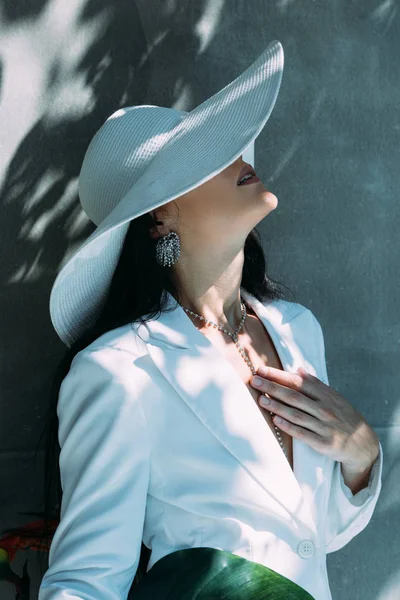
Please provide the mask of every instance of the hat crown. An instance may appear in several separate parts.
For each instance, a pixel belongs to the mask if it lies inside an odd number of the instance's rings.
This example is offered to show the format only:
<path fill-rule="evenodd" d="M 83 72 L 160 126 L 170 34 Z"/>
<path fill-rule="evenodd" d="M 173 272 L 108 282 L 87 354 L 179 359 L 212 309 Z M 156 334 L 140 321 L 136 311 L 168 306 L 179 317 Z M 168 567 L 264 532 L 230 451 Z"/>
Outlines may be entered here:
<path fill-rule="evenodd" d="M 78 182 L 79 199 L 84 212 L 95 225 L 99 225 L 143 174 L 157 153 L 170 138 L 176 127 L 187 113 L 176 109 L 151 105 L 143 105 L 120 108 L 110 115 L 93 137 L 84 156 Z"/>

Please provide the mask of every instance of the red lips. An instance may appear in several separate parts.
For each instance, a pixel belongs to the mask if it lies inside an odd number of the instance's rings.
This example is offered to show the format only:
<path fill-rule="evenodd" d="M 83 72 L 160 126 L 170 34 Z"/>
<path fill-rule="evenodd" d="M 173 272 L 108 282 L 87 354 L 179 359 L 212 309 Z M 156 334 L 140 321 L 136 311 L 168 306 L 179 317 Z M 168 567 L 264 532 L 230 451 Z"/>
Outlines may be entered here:
<path fill-rule="evenodd" d="M 238 185 L 240 180 L 240 179 L 245 176 L 245 175 L 250 173 L 254 175 L 256 175 L 256 173 L 252 166 L 248 164 L 244 164 L 241 169 L 237 182 Z"/>

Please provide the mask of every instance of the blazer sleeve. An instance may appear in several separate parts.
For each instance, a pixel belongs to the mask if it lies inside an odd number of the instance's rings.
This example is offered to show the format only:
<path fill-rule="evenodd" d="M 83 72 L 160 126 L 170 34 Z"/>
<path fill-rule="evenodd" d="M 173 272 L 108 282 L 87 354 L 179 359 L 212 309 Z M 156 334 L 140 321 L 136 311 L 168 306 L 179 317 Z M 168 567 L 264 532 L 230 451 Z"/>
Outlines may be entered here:
<path fill-rule="evenodd" d="M 138 401 L 129 384 L 125 383 L 131 373 L 124 375 L 116 368 L 118 349 L 103 348 L 99 350 L 82 351 L 74 357 L 70 370 L 60 386 L 57 410 L 59 420 L 60 466 L 62 493 L 60 521 L 52 540 L 49 553 L 49 565 L 40 585 L 38 600 L 125 600 L 136 573 L 139 562 L 149 477 L 150 450 L 146 430 L 145 416 Z"/>
<path fill-rule="evenodd" d="M 339 550 L 367 526 L 373 514 L 381 491 L 382 483 L 383 451 L 379 441 L 379 454 L 372 468 L 367 486 L 354 495 L 349 487 L 345 484 L 340 462 L 334 461 L 333 473 L 327 507 L 325 534 L 325 549 L 327 554 Z M 324 338 L 321 325 L 313 314 L 317 330 L 317 337 L 319 348 L 321 381 L 329 386 L 326 363 Z"/>

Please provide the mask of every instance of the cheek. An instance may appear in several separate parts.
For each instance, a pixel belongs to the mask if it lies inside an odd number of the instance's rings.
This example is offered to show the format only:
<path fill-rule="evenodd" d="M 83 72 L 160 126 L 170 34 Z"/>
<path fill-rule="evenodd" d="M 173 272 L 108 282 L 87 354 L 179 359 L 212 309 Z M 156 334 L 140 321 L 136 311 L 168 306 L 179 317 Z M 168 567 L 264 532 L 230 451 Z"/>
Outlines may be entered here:
<path fill-rule="evenodd" d="M 221 232 L 221 226 L 226 227 L 227 223 L 227 215 L 234 219 L 235 213 L 239 213 L 242 206 L 245 205 L 246 197 L 250 194 L 228 179 L 221 181 L 211 181 L 188 193 L 184 200 L 180 205 L 180 217 L 184 222 L 189 224 L 191 228 L 199 232 L 205 229 L 210 235 L 215 227 L 216 232 Z"/>
<path fill-rule="evenodd" d="M 218 205 L 218 201 L 213 196 L 206 194 L 199 195 L 193 194 L 185 199 L 179 209 L 179 220 L 185 228 L 194 234 L 204 237 L 207 232 L 208 236 L 213 230 L 213 225 L 220 221 L 216 218 L 221 209 Z"/>
<path fill-rule="evenodd" d="M 236 204 L 241 207 L 247 207 L 251 199 L 255 197 L 255 190 L 256 186 L 252 186 L 248 185 L 249 186 L 236 186 L 234 196 Z"/>
<path fill-rule="evenodd" d="M 226 208 L 229 204 L 229 194 L 215 186 L 203 187 L 202 193 L 197 195 L 192 198 L 192 204 L 190 207 L 191 215 L 201 220 L 211 217 L 216 218 L 220 215 L 226 214 Z"/>

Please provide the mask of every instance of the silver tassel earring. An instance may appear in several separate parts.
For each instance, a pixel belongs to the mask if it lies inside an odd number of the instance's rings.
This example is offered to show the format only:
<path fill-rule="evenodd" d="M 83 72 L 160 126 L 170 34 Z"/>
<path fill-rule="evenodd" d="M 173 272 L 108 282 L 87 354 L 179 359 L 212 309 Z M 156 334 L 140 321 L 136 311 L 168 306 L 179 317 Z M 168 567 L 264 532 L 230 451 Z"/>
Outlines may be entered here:
<path fill-rule="evenodd" d="M 180 238 L 175 232 L 171 232 L 165 236 L 161 237 L 157 242 L 156 247 L 156 259 L 158 263 L 162 266 L 170 266 L 175 263 L 178 259 L 180 255 Z"/>

